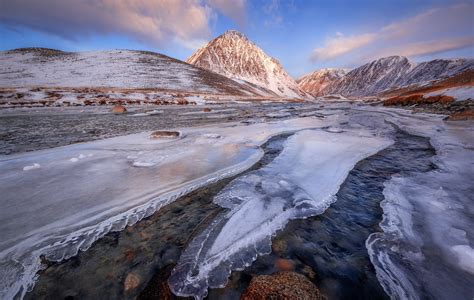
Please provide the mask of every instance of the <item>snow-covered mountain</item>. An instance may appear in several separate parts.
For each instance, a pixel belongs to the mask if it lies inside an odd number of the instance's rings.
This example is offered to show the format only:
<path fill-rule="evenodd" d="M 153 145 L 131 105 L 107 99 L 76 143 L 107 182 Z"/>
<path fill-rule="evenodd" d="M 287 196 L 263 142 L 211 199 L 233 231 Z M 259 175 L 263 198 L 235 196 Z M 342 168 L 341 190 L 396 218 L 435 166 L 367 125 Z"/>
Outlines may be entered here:
<path fill-rule="evenodd" d="M 25 48 L 0 52 L 0 87 L 6 88 L 39 86 L 44 87 L 106 87 L 165 90 L 200 93 L 252 96 L 259 95 L 268 95 L 272 92 L 246 82 L 237 82 L 226 77 L 161 54 L 143 51 L 121 50 L 86 52 L 75 53 L 43 48 Z"/>
<path fill-rule="evenodd" d="M 355 69 L 347 73 L 345 76 L 329 85 L 323 90 L 322 94 L 340 94 L 344 96 L 357 96 L 374 95 L 381 91 L 391 87 L 411 70 L 416 66 L 406 58 L 399 56 L 392 56 L 390 57 L 382 58 L 371 62 Z"/>
<path fill-rule="evenodd" d="M 431 61 L 419 63 L 406 76 L 396 83 L 397 87 L 401 87 L 415 84 L 419 85 L 427 83 L 431 81 L 436 81 L 445 79 L 456 75 L 466 71 L 474 69 L 474 59 L 436 59 Z"/>
<path fill-rule="evenodd" d="M 195 52 L 187 61 L 189 63 L 231 78 L 239 80 L 244 80 L 271 90 L 280 96 L 291 97 L 305 97 L 307 94 L 300 90 L 294 79 L 290 77 L 277 60 L 269 56 L 260 48 L 239 32 L 231 30 L 212 40 L 203 47 Z"/>
<path fill-rule="evenodd" d="M 325 68 L 326 69 L 321 69 L 305 75 L 301 77 L 297 80 L 298 85 L 300 89 L 314 96 L 320 96 L 322 90 L 326 88 L 330 84 L 343 77 L 347 73 L 347 69 Z"/>
<path fill-rule="evenodd" d="M 338 80 L 331 83 L 320 92 L 324 95 L 337 94 L 345 96 L 373 96 L 380 93 L 409 86 L 417 86 L 428 85 L 434 82 L 442 80 L 461 73 L 465 71 L 474 69 L 474 59 L 457 59 L 453 60 L 439 59 L 418 64 L 410 61 L 406 57 L 398 56 L 392 56 L 375 60 L 371 62 L 354 69 Z"/>

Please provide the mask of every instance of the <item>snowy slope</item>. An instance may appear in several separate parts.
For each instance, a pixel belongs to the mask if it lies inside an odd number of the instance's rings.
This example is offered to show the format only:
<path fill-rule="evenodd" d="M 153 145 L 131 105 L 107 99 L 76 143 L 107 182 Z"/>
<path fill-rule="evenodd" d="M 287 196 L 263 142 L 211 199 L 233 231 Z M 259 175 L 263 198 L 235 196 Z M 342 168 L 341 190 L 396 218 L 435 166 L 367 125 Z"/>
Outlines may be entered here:
<path fill-rule="evenodd" d="M 465 71 L 474 69 L 474 59 L 461 59 L 449 60 L 439 59 L 417 64 L 408 60 L 406 57 L 396 56 L 392 56 L 375 60 L 349 72 L 342 78 L 328 85 L 321 93 L 325 95 L 334 94 L 340 94 L 344 96 L 373 96 L 381 92 L 414 85 L 418 86 L 427 85 L 433 82 L 442 80 L 461 73 Z"/>
<path fill-rule="evenodd" d="M 438 59 L 430 61 L 420 63 L 402 79 L 395 84 L 400 87 L 415 84 L 424 84 L 431 81 L 436 80 L 440 80 L 448 78 L 461 73 L 465 71 L 474 69 L 474 59 L 455 59 L 451 60 L 445 59 Z"/>
<path fill-rule="evenodd" d="M 298 79 L 297 82 L 300 89 L 314 96 L 318 96 L 321 95 L 321 91 L 325 88 L 330 84 L 343 77 L 347 73 L 347 69 L 325 68 L 326 69 L 321 69 L 305 75 Z"/>
<path fill-rule="evenodd" d="M 381 91 L 391 87 L 408 73 L 408 72 L 416 66 L 406 58 L 398 56 L 393 56 L 385 58 L 379 59 L 348 72 L 344 77 L 328 86 L 323 92 L 325 94 L 340 94 L 346 96 L 356 96 L 373 95 Z"/>
<path fill-rule="evenodd" d="M 300 90 L 294 79 L 290 77 L 277 60 L 267 55 L 257 46 L 242 34 L 236 31 L 227 31 L 227 32 L 211 41 L 206 45 L 194 53 L 187 61 L 189 63 L 231 78 L 236 79 L 244 80 L 271 90 L 280 96 L 295 97 L 304 97 L 307 95 Z"/>
<path fill-rule="evenodd" d="M 242 84 L 225 77 L 160 54 L 142 51 L 120 50 L 74 53 L 42 48 L 27 48 L 0 52 L 0 87 L 24 87 L 35 86 L 58 87 L 107 87 L 130 88 L 147 88 L 222 94 L 243 95 L 259 95 L 268 93 L 247 83 Z"/>

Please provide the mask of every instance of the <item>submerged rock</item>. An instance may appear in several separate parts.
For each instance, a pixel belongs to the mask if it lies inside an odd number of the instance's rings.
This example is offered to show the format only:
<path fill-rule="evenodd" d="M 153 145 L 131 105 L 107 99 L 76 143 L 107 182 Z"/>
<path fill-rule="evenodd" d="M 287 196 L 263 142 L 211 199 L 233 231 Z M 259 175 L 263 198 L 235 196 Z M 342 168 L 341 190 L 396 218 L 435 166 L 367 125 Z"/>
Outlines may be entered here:
<path fill-rule="evenodd" d="M 213 110 L 210 108 L 203 108 L 203 110 L 201 111 L 206 112 L 210 112 Z"/>
<path fill-rule="evenodd" d="M 303 275 L 293 272 L 281 272 L 271 275 L 264 275 L 256 276 L 252 279 L 248 288 L 241 296 L 241 300 L 272 299 L 309 299 L 313 300 L 324 299 L 321 295 L 317 287 L 308 279 Z"/>
<path fill-rule="evenodd" d="M 133 273 L 129 273 L 126 277 L 124 283 L 124 291 L 126 292 L 130 290 L 135 289 L 140 283 L 140 279 L 137 275 Z"/>
<path fill-rule="evenodd" d="M 166 266 L 162 269 L 157 272 L 150 281 L 145 288 L 139 295 L 136 300 L 138 300 L 164 299 L 163 300 L 177 299 L 176 295 L 173 295 L 169 287 L 167 280 L 175 264 L 171 264 Z"/>
<path fill-rule="evenodd" d="M 287 259 L 282 259 L 280 258 L 276 260 L 275 265 L 276 269 L 280 270 L 281 271 L 293 271 L 294 269 L 294 263 L 291 261 Z"/>

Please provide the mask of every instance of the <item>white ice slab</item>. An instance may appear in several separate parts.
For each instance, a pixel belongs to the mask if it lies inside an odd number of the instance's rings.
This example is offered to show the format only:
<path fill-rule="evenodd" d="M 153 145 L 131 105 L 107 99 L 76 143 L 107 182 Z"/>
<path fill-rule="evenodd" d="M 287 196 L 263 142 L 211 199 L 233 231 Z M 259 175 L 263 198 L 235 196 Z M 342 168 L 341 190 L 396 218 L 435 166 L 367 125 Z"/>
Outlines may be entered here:
<path fill-rule="evenodd" d="M 370 132 L 363 130 L 335 133 L 319 130 L 305 130 L 297 133 L 287 140 L 283 151 L 276 159 L 264 168 L 235 179 L 216 196 L 214 201 L 221 206 L 230 209 L 227 213 L 222 214 L 190 243 L 182 255 L 169 280 L 173 292 L 182 296 L 193 296 L 199 299 L 206 296 L 208 287 L 221 287 L 225 285 L 231 270 L 239 270 L 251 264 L 258 255 L 270 252 L 270 238 L 277 231 L 285 226 L 290 219 L 303 218 L 323 213 L 334 200 L 334 196 L 350 171 L 358 161 L 376 153 L 391 144 L 390 140 L 373 136 Z"/>
<path fill-rule="evenodd" d="M 395 123 L 402 129 L 414 134 L 429 137 L 437 153 L 432 161 L 440 168 L 432 171 L 405 177 L 396 176 L 386 183 L 384 191 L 385 200 L 381 204 L 384 214 L 380 226 L 384 232 L 371 234 L 366 243 L 371 260 L 375 267 L 378 279 L 386 292 L 394 299 L 470 299 L 474 293 L 474 230 L 474 122 L 448 122 L 442 121 L 443 116 L 420 114 L 414 115 L 397 110 L 385 110 L 389 121 Z"/>
<path fill-rule="evenodd" d="M 57 261 L 76 255 L 78 250 L 85 250 L 96 240 L 111 230 L 120 230 L 150 214 L 183 194 L 221 178 L 235 174 L 249 167 L 261 157 L 263 151 L 258 147 L 273 135 L 290 130 L 296 130 L 323 125 L 319 120 L 308 118 L 262 124 L 244 125 L 230 124 L 213 127 L 190 128 L 181 130 L 181 139 L 149 139 L 150 133 L 143 133 L 21 154 L 0 157 L 0 233 L 0 299 L 11 298 L 23 287 L 31 287 L 34 276 L 40 266 L 38 257 L 44 253 L 48 259 Z"/>

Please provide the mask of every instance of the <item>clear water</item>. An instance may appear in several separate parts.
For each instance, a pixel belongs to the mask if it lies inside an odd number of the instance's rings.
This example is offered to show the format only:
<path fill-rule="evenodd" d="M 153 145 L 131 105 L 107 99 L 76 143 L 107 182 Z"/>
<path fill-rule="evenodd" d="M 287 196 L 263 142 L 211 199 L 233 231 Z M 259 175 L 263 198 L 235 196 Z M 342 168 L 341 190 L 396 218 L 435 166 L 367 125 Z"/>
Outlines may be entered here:
<path fill-rule="evenodd" d="M 231 282 L 236 282 L 241 291 L 245 288 L 253 274 L 270 274 L 278 270 L 274 265 L 278 258 L 289 259 L 295 267 L 296 271 L 307 275 L 314 271 L 314 282 L 329 299 L 384 299 L 388 298 L 378 282 L 365 245 L 366 240 L 370 234 L 379 230 L 378 225 L 382 217 L 380 203 L 384 198 L 383 194 L 384 182 L 396 174 L 406 175 L 413 172 L 427 172 L 435 167 L 429 160 L 435 153 L 428 139 L 411 135 L 398 130 L 395 135 L 395 144 L 388 148 L 358 163 L 350 173 L 337 194 L 337 201 L 321 215 L 303 220 L 292 220 L 273 240 L 273 250 L 270 255 L 259 257 L 246 271 L 234 273 Z M 210 298 L 235 296 L 235 291 L 228 289 L 217 289 L 210 292 Z"/>
<path fill-rule="evenodd" d="M 208 299 L 238 299 L 254 274 L 269 274 L 277 270 L 275 263 L 279 257 L 292 261 L 296 271 L 307 275 L 313 273 L 312 279 L 329 299 L 348 299 L 387 298 L 377 281 L 365 247 L 365 241 L 370 233 L 377 231 L 381 216 L 380 202 L 383 198 L 383 183 L 392 175 L 398 173 L 423 172 L 433 168 L 430 159 L 434 152 L 427 139 L 397 131 L 395 144 L 380 153 L 358 163 L 350 173 L 337 195 L 338 200 L 322 215 L 302 220 L 291 221 L 273 240 L 272 254 L 260 257 L 244 271 L 234 272 L 225 288 L 210 290 Z M 87 299 L 146 298 L 152 295 L 165 295 L 167 278 L 186 244 L 208 224 L 223 209 L 212 203 L 212 199 L 232 178 L 228 178 L 208 187 L 200 189 L 163 208 L 152 216 L 120 232 L 112 233 L 97 242 L 88 250 L 65 262 L 52 264 L 42 273 L 33 291 L 26 296 L 30 299 L 48 299 L 52 298 Z M 260 168 L 270 162 L 279 154 L 286 136 L 280 136 L 270 140 L 265 146 L 265 156 L 252 169 Z M 124 290 L 123 282 L 130 272 L 139 278 L 138 288 L 128 291 Z"/>

